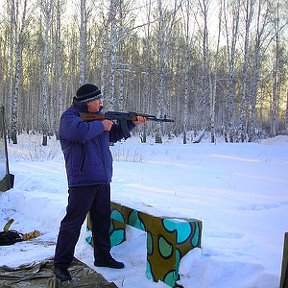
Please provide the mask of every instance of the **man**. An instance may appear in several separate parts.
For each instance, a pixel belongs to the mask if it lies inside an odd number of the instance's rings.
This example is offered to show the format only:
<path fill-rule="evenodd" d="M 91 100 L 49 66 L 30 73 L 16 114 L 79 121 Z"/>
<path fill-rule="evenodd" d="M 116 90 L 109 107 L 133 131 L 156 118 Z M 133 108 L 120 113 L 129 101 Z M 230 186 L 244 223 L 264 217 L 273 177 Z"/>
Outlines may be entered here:
<path fill-rule="evenodd" d="M 113 258 L 110 253 L 110 239 L 109 235 L 110 221 L 110 184 L 112 176 L 112 156 L 109 147 L 109 142 L 116 142 L 123 138 L 123 134 L 120 126 L 109 120 L 85 122 L 80 117 L 80 112 L 89 112 L 101 114 L 102 104 L 101 90 L 96 86 L 92 84 L 84 84 L 78 89 L 71 106 L 61 116 L 59 133 L 61 146 L 64 155 L 66 171 L 68 183 L 68 203 L 65 217 L 61 220 L 54 261 L 54 270 L 56 277 L 62 281 L 72 280 L 68 268 L 73 260 L 75 247 L 80 235 L 81 227 L 89 210 L 92 227 L 92 235 L 94 246 L 94 265 L 100 267 L 108 267 L 118 269 L 124 268 L 124 263 L 118 261 Z M 138 116 L 136 121 L 128 121 L 128 127 L 130 131 L 138 124 L 145 124 L 146 118 Z"/>

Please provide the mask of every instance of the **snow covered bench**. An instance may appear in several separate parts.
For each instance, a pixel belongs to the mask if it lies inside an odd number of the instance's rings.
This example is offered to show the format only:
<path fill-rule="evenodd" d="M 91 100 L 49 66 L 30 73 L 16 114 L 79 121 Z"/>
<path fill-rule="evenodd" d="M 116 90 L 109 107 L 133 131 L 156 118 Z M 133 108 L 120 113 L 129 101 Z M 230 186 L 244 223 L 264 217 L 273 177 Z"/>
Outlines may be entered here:
<path fill-rule="evenodd" d="M 165 217 L 157 217 L 117 203 L 111 202 L 111 222 L 110 237 L 112 246 L 118 245 L 126 240 L 125 226 L 128 225 L 147 232 L 147 253 L 146 276 L 155 281 L 161 280 L 171 287 L 175 286 L 176 282 L 179 278 L 179 266 L 181 258 L 188 252 L 196 247 L 201 247 L 202 221 L 195 219 L 180 219 Z M 91 226 L 88 215 L 87 222 L 87 229 L 91 231 Z M 93 245 L 91 236 L 88 236 L 87 242 Z"/>

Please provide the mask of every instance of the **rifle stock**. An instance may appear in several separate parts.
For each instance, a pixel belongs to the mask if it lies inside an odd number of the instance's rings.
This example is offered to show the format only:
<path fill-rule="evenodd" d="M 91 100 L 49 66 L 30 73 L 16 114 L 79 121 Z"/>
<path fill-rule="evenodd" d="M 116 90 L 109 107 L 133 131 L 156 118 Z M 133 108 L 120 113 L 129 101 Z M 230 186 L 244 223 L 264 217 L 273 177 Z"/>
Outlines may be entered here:
<path fill-rule="evenodd" d="M 102 120 L 107 119 L 104 114 L 88 113 L 80 113 L 80 115 L 81 119 L 87 122 L 98 120 Z"/>

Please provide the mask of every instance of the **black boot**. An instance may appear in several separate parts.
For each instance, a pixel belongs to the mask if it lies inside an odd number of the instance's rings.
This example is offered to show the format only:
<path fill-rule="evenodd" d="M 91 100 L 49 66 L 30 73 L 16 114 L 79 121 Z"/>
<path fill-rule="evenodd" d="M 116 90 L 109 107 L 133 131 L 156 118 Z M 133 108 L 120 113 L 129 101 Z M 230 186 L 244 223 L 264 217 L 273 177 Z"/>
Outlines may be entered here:
<path fill-rule="evenodd" d="M 106 255 L 101 257 L 97 257 L 94 262 L 94 265 L 98 267 L 107 267 L 117 269 L 121 269 L 125 266 L 123 262 L 120 262 L 116 260 L 109 254 Z"/>
<path fill-rule="evenodd" d="M 56 277 L 57 278 L 62 281 L 65 281 L 72 280 L 72 278 L 69 272 L 66 268 L 56 268 L 55 266 L 54 271 L 54 273 Z"/>

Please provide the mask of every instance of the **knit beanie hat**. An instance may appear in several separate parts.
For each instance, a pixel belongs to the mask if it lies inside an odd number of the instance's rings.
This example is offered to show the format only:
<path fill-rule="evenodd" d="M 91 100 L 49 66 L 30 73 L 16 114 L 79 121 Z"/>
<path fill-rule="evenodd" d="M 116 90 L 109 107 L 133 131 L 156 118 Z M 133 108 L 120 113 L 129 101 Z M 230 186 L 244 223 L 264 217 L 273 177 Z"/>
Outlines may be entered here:
<path fill-rule="evenodd" d="M 76 95 L 76 99 L 81 102 L 86 103 L 87 103 L 94 100 L 102 98 L 101 91 L 96 85 L 92 84 L 84 84 L 77 90 Z"/>

